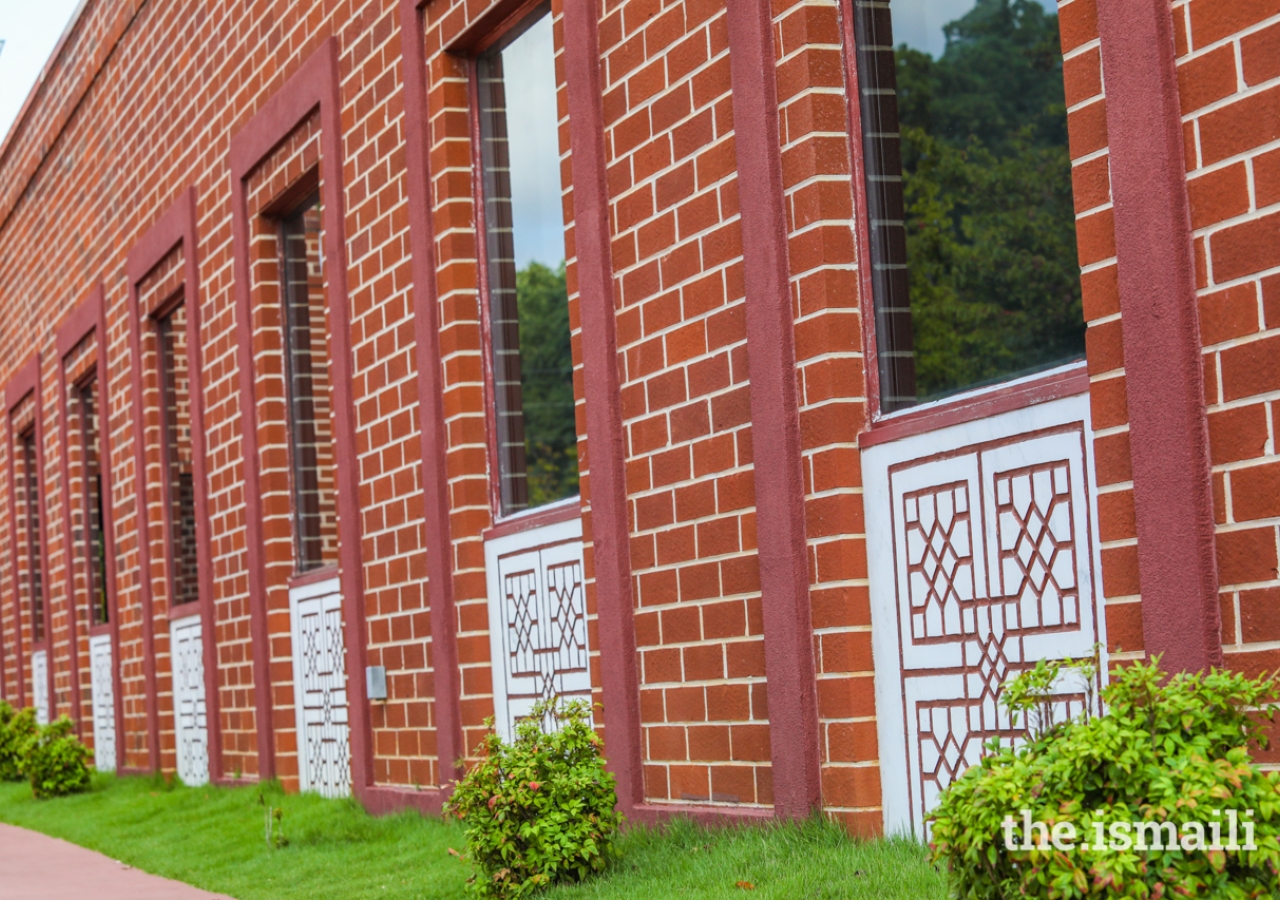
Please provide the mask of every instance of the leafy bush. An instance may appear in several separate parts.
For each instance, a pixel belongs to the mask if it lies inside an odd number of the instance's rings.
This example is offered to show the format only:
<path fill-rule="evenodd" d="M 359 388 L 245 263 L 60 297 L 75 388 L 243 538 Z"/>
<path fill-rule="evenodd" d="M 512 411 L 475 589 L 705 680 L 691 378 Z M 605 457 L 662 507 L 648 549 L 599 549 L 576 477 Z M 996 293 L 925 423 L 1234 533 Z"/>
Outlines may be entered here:
<path fill-rule="evenodd" d="M 22 762 L 25 751 L 25 746 L 38 730 L 34 709 L 28 708 L 17 712 L 6 701 L 0 701 L 0 781 L 21 781 L 24 777 Z"/>
<path fill-rule="evenodd" d="M 464 822 L 469 860 L 476 871 L 467 883 L 472 896 L 491 898 L 522 898 L 553 882 L 579 879 L 604 867 L 619 825 L 613 776 L 605 770 L 601 742 L 589 723 L 589 706 L 580 700 L 559 708 L 554 703 L 537 705 L 532 717 L 518 724 L 515 742 L 509 745 L 491 731 L 480 749 L 480 760 L 459 783 L 447 809 Z M 543 721 L 559 727 L 544 731 Z"/>
<path fill-rule="evenodd" d="M 22 767 L 31 784 L 35 796 L 42 799 L 81 792 L 89 788 L 90 774 L 87 764 L 90 753 L 72 732 L 73 726 L 69 718 L 62 716 L 58 720 L 40 728 L 37 733 L 26 741 Z"/>
<path fill-rule="evenodd" d="M 946 791 L 932 821 L 933 859 L 945 864 L 955 897 L 989 900 L 1014 897 L 1053 898 L 1270 897 L 1280 895 L 1280 774 L 1262 772 L 1252 761 L 1246 746 L 1254 740 L 1264 747 L 1277 685 L 1269 678 L 1250 679 L 1238 673 L 1178 674 L 1169 679 L 1156 662 L 1120 668 L 1102 692 L 1107 714 L 1053 724 L 1048 696 L 1061 671 L 1057 664 L 1041 664 L 1011 684 L 1012 710 L 1034 713 L 1030 739 L 1017 750 L 989 744 L 984 758 Z M 1115 847 L 1111 823 L 1173 822 L 1184 837 L 1187 823 L 1220 823 L 1225 844 L 1229 809 L 1244 823 L 1247 810 L 1256 829 L 1256 850 L 1224 850 L 1184 843 L 1161 849 L 1162 840 L 1132 839 L 1128 850 Z M 1078 837 L 1072 850 L 1058 850 L 1036 830 L 1030 840 L 1021 833 L 1024 809 L 1030 810 L 1033 823 L 1071 823 Z M 1018 824 L 1012 849 L 1006 846 L 1005 819 L 1011 816 Z"/>

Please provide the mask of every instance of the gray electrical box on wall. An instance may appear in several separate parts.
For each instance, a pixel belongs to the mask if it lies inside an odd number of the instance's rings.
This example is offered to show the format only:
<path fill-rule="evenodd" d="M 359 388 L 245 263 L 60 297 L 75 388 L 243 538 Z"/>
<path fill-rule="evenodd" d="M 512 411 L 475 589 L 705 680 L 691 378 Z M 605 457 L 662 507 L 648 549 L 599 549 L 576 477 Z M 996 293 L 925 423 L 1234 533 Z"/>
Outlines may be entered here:
<path fill-rule="evenodd" d="M 387 697 L 386 669 L 382 666 L 367 666 L 366 671 L 367 698 L 372 701 L 385 701 Z"/>

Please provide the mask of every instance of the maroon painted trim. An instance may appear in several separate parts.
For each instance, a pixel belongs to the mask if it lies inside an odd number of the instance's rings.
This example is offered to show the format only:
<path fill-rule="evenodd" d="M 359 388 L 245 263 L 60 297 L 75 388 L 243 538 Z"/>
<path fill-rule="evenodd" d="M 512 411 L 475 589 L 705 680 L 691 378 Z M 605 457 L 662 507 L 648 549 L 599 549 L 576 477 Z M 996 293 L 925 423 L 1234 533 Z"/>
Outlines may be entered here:
<path fill-rule="evenodd" d="M 231 141 L 230 154 L 233 196 L 234 285 L 236 308 L 245 473 L 251 625 L 253 636 L 260 778 L 275 776 L 265 558 L 263 549 L 254 357 L 252 343 L 252 296 L 249 269 L 249 214 L 246 182 L 253 171 L 317 109 L 320 115 L 321 195 L 329 297 L 334 439 L 335 443 L 341 591 L 348 656 L 347 686 L 351 721 L 352 782 L 357 796 L 363 798 L 374 779 L 371 721 L 363 675 L 367 660 L 358 455 L 352 382 L 351 328 L 347 282 L 339 56 L 340 48 L 336 37 L 325 39 Z"/>
<path fill-rule="evenodd" d="M 102 289 L 97 307 L 97 320 L 93 326 L 99 338 L 96 348 L 95 364 L 99 398 L 100 475 L 102 482 L 103 507 L 102 511 L 104 540 L 108 541 L 112 552 L 106 553 L 106 584 L 110 622 L 105 625 L 89 629 L 90 637 L 107 632 L 111 635 L 116 761 L 117 772 L 123 766 L 126 756 L 124 733 L 124 704 L 119 624 L 118 567 L 115 549 L 117 543 L 115 535 L 112 484 L 109 370 L 105 291 Z"/>
<path fill-rule="evenodd" d="M 17 436 L 13 428 L 12 415 L 14 408 L 28 395 L 36 391 L 39 379 L 39 354 L 35 353 L 15 373 L 5 387 L 6 418 L 8 445 L 8 501 L 14 578 L 13 583 L 13 608 L 15 629 L 16 675 L 19 707 L 23 709 L 26 705 L 26 659 L 21 632 L 22 606 L 22 589 L 17 577 L 18 529 L 15 482 L 15 448 Z"/>
<path fill-rule="evenodd" d="M 167 610 L 165 618 L 170 622 L 183 619 L 198 618 L 204 623 L 207 619 L 201 602 L 197 601 L 176 605 L 170 604 Z"/>
<path fill-rule="evenodd" d="M 37 470 L 36 476 L 39 501 L 39 520 L 42 531 L 47 529 L 47 483 L 44 460 L 45 454 L 44 441 L 41 354 L 36 351 L 16 374 L 6 389 L 10 438 L 9 467 L 9 501 L 11 517 L 11 534 L 16 537 L 17 529 L 13 453 L 15 435 L 12 424 L 12 412 L 29 394 L 33 396 L 33 423 Z M 50 721 L 56 718 L 54 638 L 52 628 L 52 607 L 48 569 L 48 535 L 44 532 L 40 537 L 41 552 L 38 564 L 41 570 L 43 634 L 44 640 L 32 643 L 32 653 L 42 649 L 46 651 L 46 668 L 48 691 L 48 713 Z M 14 608 L 18 616 L 19 676 L 20 705 L 25 706 L 25 679 L 22 669 L 21 638 L 21 587 L 16 576 L 17 540 L 13 544 L 15 557 Z"/>
<path fill-rule="evenodd" d="M 574 497 L 571 502 L 562 501 L 548 506 L 539 507 L 499 521 L 482 533 L 482 539 L 486 541 L 519 533 L 538 528 L 556 524 L 582 517 L 581 497 Z"/>
<path fill-rule="evenodd" d="M 13 409 L 29 394 L 37 389 L 39 382 L 40 362 L 39 353 L 33 353 L 21 367 L 20 366 L 6 385 L 5 392 L 6 411 L 11 414 Z"/>
<path fill-rule="evenodd" d="M 757 522 L 774 795 L 777 816 L 806 818 L 821 806 L 821 763 L 811 616 L 798 405 L 796 390 L 793 317 L 787 251 L 787 220 L 783 185 L 771 6 L 768 0 L 738 0 L 727 7 L 737 161 L 739 183 L 753 187 L 740 193 Z"/>
<path fill-rule="evenodd" d="M 498 0 L 470 24 L 447 45 L 446 52 L 471 55 L 480 53 L 499 41 L 514 27 L 520 24 L 527 15 L 542 6 L 549 6 L 549 0 Z M 426 0 L 420 0 L 413 5 L 418 9 L 425 4 Z M 420 25 L 418 30 L 412 33 L 421 36 L 422 31 Z"/>
<path fill-rule="evenodd" d="M 607 169 L 598 30 L 599 0 L 575 0 L 563 4 L 564 60 L 573 166 L 574 231 L 579 299 L 586 426 L 589 441 L 590 527 L 594 566 L 604 727 L 611 769 L 616 778 L 620 809 L 631 816 L 643 801 L 644 791 L 639 681 L 633 611 L 629 526 L 625 474 L 626 445 L 622 422 L 615 315 Z"/>
<path fill-rule="evenodd" d="M 1106 107 L 1132 463 L 1145 651 L 1164 654 L 1163 664 L 1168 671 L 1199 670 L 1223 664 L 1213 508 L 1194 261 L 1171 10 L 1165 0 L 1098 0 L 1098 22 L 1107 99 Z"/>
<path fill-rule="evenodd" d="M 452 794 L 452 789 L 431 789 L 417 790 L 409 788 L 369 785 L 361 796 L 362 804 L 371 815 L 382 815 L 406 809 L 417 809 L 421 814 L 436 816 L 441 814 L 444 805 Z"/>
<path fill-rule="evenodd" d="M 100 282 L 88 290 L 58 330 L 56 337 L 58 368 L 58 386 L 57 399 L 60 428 L 59 468 L 61 483 L 61 512 L 66 602 L 68 611 L 70 691 L 76 735 L 83 736 L 77 604 L 74 577 L 75 554 L 71 528 L 72 506 L 69 459 L 70 449 L 70 421 L 65 363 L 67 355 L 95 329 L 103 313 L 104 289 Z M 95 366 L 101 351 L 100 347 L 95 356 Z M 98 403 L 101 407 L 101 390 Z"/>
<path fill-rule="evenodd" d="M 140 560 L 145 577 L 141 578 L 145 651 L 144 668 L 148 685 L 147 710 L 151 769 L 159 770 L 159 705 L 155 655 L 154 613 L 151 580 L 149 510 L 146 496 L 144 426 L 141 355 L 141 331 L 143 316 L 153 323 L 156 315 L 171 308 L 173 303 L 152 304 L 145 312 L 140 305 L 140 285 L 178 246 L 183 249 L 182 301 L 186 311 L 189 393 L 191 407 L 194 502 L 196 511 L 197 568 L 200 614 L 209 627 L 202 627 L 210 777 L 215 780 L 222 775 L 222 742 L 216 632 L 216 611 L 211 553 L 204 415 L 197 204 L 195 187 L 185 189 L 128 252 L 126 267 L 129 285 L 130 345 L 134 360 L 131 373 L 135 438 L 135 458 Z M 164 529 L 167 554 L 172 560 L 171 529 Z M 167 523 L 168 509 L 162 513 Z"/>
<path fill-rule="evenodd" d="M 336 563 L 299 574 L 291 574 L 288 579 L 288 585 L 290 589 L 314 584 L 340 577 L 340 568 Z"/>
<path fill-rule="evenodd" d="M 688 819 L 703 827 L 719 827 L 739 824 L 762 823 L 774 818 L 776 814 L 774 810 L 766 807 L 741 807 L 710 805 L 687 805 L 643 803 L 635 806 L 629 815 L 629 824 L 655 826 L 660 825 L 673 819 Z"/>
<path fill-rule="evenodd" d="M 859 447 L 863 449 L 917 435 L 1088 392 L 1091 384 L 1085 363 L 1077 363 L 1025 380 L 965 394 L 931 405 L 889 415 L 872 424 L 871 428 L 858 436 Z"/>
<path fill-rule="evenodd" d="M 399 10 L 402 41 L 409 228 L 421 442 L 424 507 L 424 542 L 427 564 L 436 741 L 441 783 L 455 779 L 461 775 L 455 763 L 466 755 L 461 719 L 452 558 L 453 554 L 447 467 L 448 435 L 445 421 L 443 367 L 439 339 L 440 330 L 429 163 L 429 140 L 421 0 L 400 0 Z M 368 797 L 380 796 L 373 790 Z"/>

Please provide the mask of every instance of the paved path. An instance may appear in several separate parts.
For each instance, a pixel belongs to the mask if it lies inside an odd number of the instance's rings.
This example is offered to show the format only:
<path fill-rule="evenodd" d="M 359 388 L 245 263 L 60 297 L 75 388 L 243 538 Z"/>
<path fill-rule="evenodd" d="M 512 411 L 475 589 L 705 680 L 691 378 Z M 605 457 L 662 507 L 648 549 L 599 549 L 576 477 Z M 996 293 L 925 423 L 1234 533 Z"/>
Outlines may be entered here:
<path fill-rule="evenodd" d="M 212 894 L 178 882 L 143 873 L 100 854 L 63 841 L 9 825 L 0 824 L 0 900 L 230 900 L 223 895 Z"/>

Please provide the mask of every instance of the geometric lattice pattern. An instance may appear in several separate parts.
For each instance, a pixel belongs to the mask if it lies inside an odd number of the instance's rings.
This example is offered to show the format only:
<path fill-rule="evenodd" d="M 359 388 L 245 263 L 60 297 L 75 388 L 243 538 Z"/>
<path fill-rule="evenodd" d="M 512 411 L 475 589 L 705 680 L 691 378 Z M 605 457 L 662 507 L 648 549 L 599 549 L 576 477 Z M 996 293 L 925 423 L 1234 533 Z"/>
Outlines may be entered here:
<path fill-rule="evenodd" d="M 116 732 L 113 660 L 111 634 L 97 634 L 89 638 L 91 703 L 93 720 L 94 764 L 98 771 L 113 772 L 116 768 Z"/>
<path fill-rule="evenodd" d="M 1071 468 L 1063 461 L 998 474 L 994 479 L 998 520 L 1000 575 L 1003 596 L 1017 598 L 1018 628 L 1031 628 L 1073 625 L 1077 622 L 1079 601 L 1076 579 L 1076 553 L 1071 512 Z"/>
<path fill-rule="evenodd" d="M 970 604 L 976 597 L 968 484 L 958 483 L 915 492 L 904 497 L 904 517 L 908 559 L 908 579 L 913 639 L 917 642 L 939 641 L 972 630 L 972 621 L 962 628 L 961 615 L 972 616 Z"/>
<path fill-rule="evenodd" d="M 291 591 L 293 622 L 295 688 L 301 788 L 329 797 L 343 797 L 351 794 L 351 767 L 345 645 L 340 593 L 337 579 L 320 585 L 311 585 Z"/>
<path fill-rule="evenodd" d="M 48 662 L 47 651 L 42 650 L 32 652 L 31 665 L 33 705 L 35 710 L 37 723 L 45 726 L 50 720 L 50 700 L 48 686 Z"/>
<path fill-rule="evenodd" d="M 185 785 L 196 786 L 206 784 L 209 779 L 208 733 L 205 675 L 201 619 L 197 616 L 174 621 L 171 625 L 171 656 L 173 668 L 173 689 L 178 775 Z"/>
<path fill-rule="evenodd" d="M 516 722 L 529 715 L 535 702 L 553 697 L 590 699 L 591 692 L 583 568 L 580 532 L 564 534 L 563 523 L 503 538 L 505 552 L 494 555 L 498 591 L 491 593 L 491 624 L 494 629 L 495 710 L 500 730 L 510 734 Z"/>
<path fill-rule="evenodd" d="M 1082 616 L 1081 565 L 1088 566 L 1087 520 L 1088 510 L 1080 425 L 1053 435 L 1019 436 L 965 447 L 938 457 L 909 461 L 890 468 L 901 691 L 905 729 L 910 819 L 919 834 L 940 793 L 979 759 L 990 739 L 1012 743 L 1022 736 L 999 701 L 1004 682 L 1041 659 L 1085 655 L 1098 637 L 1093 615 Z M 1062 686 L 1057 713 L 1078 713 L 1085 699 L 1080 686 Z"/>

